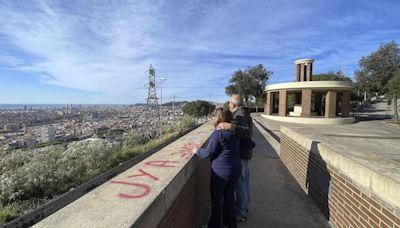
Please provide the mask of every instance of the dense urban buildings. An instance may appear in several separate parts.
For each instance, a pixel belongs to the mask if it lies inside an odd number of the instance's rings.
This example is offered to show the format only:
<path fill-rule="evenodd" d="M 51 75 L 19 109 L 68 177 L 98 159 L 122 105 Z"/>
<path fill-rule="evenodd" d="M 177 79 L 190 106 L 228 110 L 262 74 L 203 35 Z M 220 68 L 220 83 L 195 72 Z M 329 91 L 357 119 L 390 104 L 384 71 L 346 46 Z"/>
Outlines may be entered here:
<path fill-rule="evenodd" d="M 80 105 L 67 105 L 64 107 L 51 107 L 29 108 L 25 105 L 18 109 L 0 108 L 0 148 L 5 149 L 20 148 L 44 145 L 54 143 L 62 143 L 84 139 L 91 137 L 99 137 L 118 140 L 132 132 L 139 133 L 145 133 L 145 106 L 99 105 L 84 106 Z M 176 120 L 181 120 L 184 114 L 179 106 L 174 108 L 168 106 L 162 108 L 162 112 L 161 116 L 164 127 Z M 159 125 L 158 124 L 147 126 L 149 131 L 156 131 Z"/>

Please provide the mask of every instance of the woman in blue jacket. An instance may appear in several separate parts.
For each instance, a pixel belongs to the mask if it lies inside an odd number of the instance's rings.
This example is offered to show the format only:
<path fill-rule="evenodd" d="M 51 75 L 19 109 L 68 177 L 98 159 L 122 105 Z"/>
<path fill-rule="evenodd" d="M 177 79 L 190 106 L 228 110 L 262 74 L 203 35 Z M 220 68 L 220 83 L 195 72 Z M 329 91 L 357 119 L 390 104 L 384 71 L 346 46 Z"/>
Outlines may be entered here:
<path fill-rule="evenodd" d="M 200 158 L 210 158 L 211 162 L 211 179 L 210 188 L 212 204 L 212 211 L 208 226 L 210 228 L 223 228 L 225 226 L 229 228 L 236 228 L 235 206 L 234 193 L 234 186 L 236 179 L 240 176 L 241 168 L 239 147 L 239 143 L 238 139 L 233 132 L 226 130 L 214 130 L 211 136 L 207 148 L 199 148 L 196 153 Z M 231 111 L 221 108 L 217 108 L 215 126 L 223 122 L 230 122 L 232 119 Z M 254 147 L 254 143 L 250 140 L 243 140 L 247 147 Z"/>

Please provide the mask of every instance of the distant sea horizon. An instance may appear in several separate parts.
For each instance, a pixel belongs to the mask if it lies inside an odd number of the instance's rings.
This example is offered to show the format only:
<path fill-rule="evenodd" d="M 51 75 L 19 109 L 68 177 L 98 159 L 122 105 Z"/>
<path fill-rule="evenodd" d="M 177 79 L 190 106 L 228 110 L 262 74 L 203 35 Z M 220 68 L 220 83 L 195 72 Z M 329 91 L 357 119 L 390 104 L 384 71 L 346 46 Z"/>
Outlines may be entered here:
<path fill-rule="evenodd" d="M 113 106 L 132 106 L 130 105 L 136 106 L 140 105 L 144 105 L 146 104 L 142 104 L 138 103 L 139 104 L 0 104 L 0 110 L 12 110 L 25 109 L 25 106 L 27 110 L 32 109 L 55 109 L 68 108 L 73 107 L 71 108 L 76 108 L 83 107 L 81 108 L 89 107 L 93 107 L 98 106 L 96 107 Z"/>

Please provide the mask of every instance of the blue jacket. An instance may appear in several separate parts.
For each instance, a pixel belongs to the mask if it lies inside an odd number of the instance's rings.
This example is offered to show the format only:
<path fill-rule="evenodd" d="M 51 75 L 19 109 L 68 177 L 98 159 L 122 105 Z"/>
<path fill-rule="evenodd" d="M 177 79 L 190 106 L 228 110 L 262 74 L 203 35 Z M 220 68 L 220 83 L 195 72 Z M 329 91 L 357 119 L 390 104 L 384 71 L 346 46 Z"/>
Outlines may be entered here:
<path fill-rule="evenodd" d="M 238 178 L 240 174 L 241 170 L 240 156 L 239 147 L 239 141 L 233 132 L 225 130 L 214 130 L 211 136 L 207 148 L 200 148 L 196 153 L 199 157 L 204 158 L 209 157 L 212 163 L 211 167 L 214 172 L 220 177 L 226 180 L 234 180 Z"/>

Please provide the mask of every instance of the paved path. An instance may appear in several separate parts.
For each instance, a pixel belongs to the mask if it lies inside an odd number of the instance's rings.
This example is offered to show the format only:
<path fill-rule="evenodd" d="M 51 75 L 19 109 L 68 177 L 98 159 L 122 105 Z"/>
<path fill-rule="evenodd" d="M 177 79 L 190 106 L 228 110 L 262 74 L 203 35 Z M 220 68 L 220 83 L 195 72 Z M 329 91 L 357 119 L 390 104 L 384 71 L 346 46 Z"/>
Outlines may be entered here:
<path fill-rule="evenodd" d="M 255 149 L 253 158 L 250 164 L 251 176 L 252 196 L 248 220 L 246 223 L 239 223 L 239 228 L 274 227 L 328 227 L 327 221 L 313 201 L 307 196 L 294 179 L 283 164 L 277 155 L 279 148 L 272 140 L 270 144 L 263 135 L 267 135 L 264 130 L 259 130 L 255 125 L 254 130 L 254 139 L 257 144 Z"/>
<path fill-rule="evenodd" d="M 392 106 L 388 105 L 388 103 L 386 99 L 381 101 L 374 103 L 367 104 L 361 107 L 360 110 L 355 113 L 355 116 L 357 120 L 365 120 L 363 121 L 370 120 L 382 120 L 390 118 L 393 113 L 393 111 L 391 111 Z"/>

